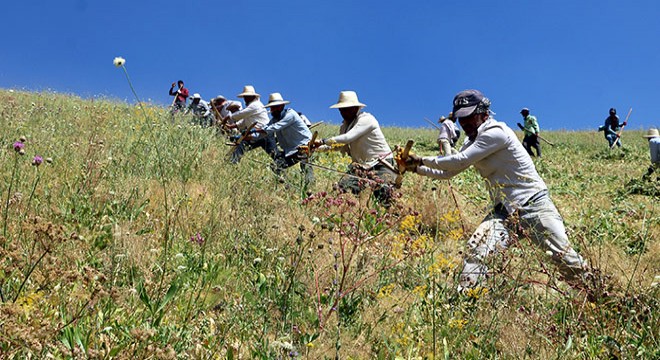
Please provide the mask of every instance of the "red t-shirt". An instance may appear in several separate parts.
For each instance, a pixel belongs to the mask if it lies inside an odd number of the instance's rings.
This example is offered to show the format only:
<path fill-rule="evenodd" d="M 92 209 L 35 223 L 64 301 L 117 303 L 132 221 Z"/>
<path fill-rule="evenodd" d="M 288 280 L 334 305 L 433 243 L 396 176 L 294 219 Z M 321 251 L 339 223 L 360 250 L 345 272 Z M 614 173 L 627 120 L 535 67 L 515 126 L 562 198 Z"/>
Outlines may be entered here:
<path fill-rule="evenodd" d="M 186 102 L 186 100 L 189 95 L 189 90 L 185 88 L 181 88 L 177 96 L 177 102 Z"/>

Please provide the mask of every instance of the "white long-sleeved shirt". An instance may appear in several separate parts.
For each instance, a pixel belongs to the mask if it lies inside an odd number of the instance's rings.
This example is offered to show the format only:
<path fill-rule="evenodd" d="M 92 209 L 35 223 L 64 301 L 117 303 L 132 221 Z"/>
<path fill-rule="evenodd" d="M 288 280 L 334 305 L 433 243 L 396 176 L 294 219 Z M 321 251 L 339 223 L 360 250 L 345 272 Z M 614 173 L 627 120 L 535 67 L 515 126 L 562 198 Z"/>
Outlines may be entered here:
<path fill-rule="evenodd" d="M 347 145 L 347 151 L 350 155 L 353 162 L 358 163 L 369 168 L 375 166 L 378 162 L 378 158 L 388 159 L 393 158 L 392 152 L 382 132 L 378 122 L 375 117 L 368 113 L 364 112 L 359 112 L 355 119 L 348 123 L 344 121 L 340 128 L 340 135 L 331 138 L 328 140 Z"/>
<path fill-rule="evenodd" d="M 202 117 L 206 117 L 210 115 L 211 113 L 210 107 L 208 102 L 204 101 L 206 100 L 200 100 L 196 105 L 193 101 L 188 107 L 189 111 L 192 111 L 195 116 Z"/>
<path fill-rule="evenodd" d="M 255 99 L 243 109 L 229 115 L 229 120 L 233 121 L 241 131 L 250 127 L 253 123 L 257 122 L 256 128 L 264 128 L 270 121 L 267 110 L 259 99 Z"/>
<path fill-rule="evenodd" d="M 452 177 L 473 165 L 486 180 L 491 199 L 494 204 L 502 203 L 508 211 L 512 212 L 523 205 L 534 195 L 540 191 L 548 188 L 537 172 L 532 160 L 512 130 L 504 123 L 489 118 L 478 128 L 478 132 L 474 141 L 467 141 L 463 146 L 458 154 L 439 157 L 422 157 L 422 166 L 418 166 L 417 173 L 440 179 L 447 179 Z"/>
<path fill-rule="evenodd" d="M 660 137 L 649 138 L 649 147 L 650 151 L 651 161 L 654 164 L 660 164 Z"/>
<path fill-rule="evenodd" d="M 456 135 L 456 127 L 453 121 L 449 120 L 444 120 L 441 124 L 438 140 L 443 139 L 448 139 L 453 146 L 453 142 L 452 140 Z"/>
<path fill-rule="evenodd" d="M 225 100 L 219 110 L 220 115 L 222 118 L 226 117 L 232 113 L 227 109 L 231 106 L 234 105 L 238 107 L 238 111 L 242 110 L 242 105 L 240 102 L 232 100 Z"/>

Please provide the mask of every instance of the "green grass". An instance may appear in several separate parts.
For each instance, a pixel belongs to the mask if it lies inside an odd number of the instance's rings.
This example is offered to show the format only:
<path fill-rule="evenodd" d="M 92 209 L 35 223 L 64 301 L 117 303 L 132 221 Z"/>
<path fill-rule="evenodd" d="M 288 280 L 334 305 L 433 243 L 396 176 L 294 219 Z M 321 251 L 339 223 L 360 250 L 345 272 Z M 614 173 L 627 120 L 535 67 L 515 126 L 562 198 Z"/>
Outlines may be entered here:
<path fill-rule="evenodd" d="M 269 158 L 260 150 L 249 152 L 238 166 L 227 164 L 225 139 L 178 118 L 173 123 L 162 107 L 146 106 L 147 119 L 139 108 L 108 100 L 86 100 L 61 94 L 0 91 L 1 147 L 0 153 L 3 232 L 0 238 L 0 353 L 2 358 L 139 358 L 381 358 L 660 358 L 657 277 L 660 273 L 660 215 L 657 196 L 632 193 L 629 189 L 648 186 L 637 182 L 648 167 L 648 147 L 641 130 L 624 132 L 625 150 L 609 151 L 601 132 L 547 132 L 543 135 L 557 146 L 543 145 L 544 158 L 535 162 L 565 220 L 571 241 L 607 279 L 608 296 L 594 299 L 558 280 L 546 256 L 523 238 L 493 265 L 498 273 L 481 289 L 460 295 L 455 288 L 465 243 L 489 206 L 484 182 L 472 169 L 447 182 L 406 174 L 397 204 L 387 211 L 372 204 L 369 191 L 358 197 L 336 194 L 331 188 L 341 175 L 315 168 L 317 183 L 305 190 L 296 167 L 289 170 L 283 183 L 268 170 Z M 434 129 L 383 129 L 391 146 L 415 139 L 414 152 L 426 155 L 437 153 Z M 336 153 L 315 155 L 314 163 L 345 170 L 348 160 Z M 11 144 L 25 136 L 25 155 L 17 154 Z M 337 133 L 337 126 L 324 125 L 319 129 L 321 138 Z M 35 155 L 53 159 L 37 167 L 30 164 Z"/>

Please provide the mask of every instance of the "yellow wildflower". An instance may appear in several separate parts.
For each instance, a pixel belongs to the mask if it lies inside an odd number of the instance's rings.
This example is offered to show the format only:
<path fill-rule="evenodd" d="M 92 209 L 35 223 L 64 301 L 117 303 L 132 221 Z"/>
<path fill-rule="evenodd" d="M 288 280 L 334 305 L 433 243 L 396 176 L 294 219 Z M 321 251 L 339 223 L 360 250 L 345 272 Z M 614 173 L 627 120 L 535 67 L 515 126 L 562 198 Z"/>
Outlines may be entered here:
<path fill-rule="evenodd" d="M 447 235 L 451 240 L 456 241 L 462 238 L 464 234 L 464 232 L 462 228 L 458 228 L 460 229 L 456 229 L 449 231 L 449 233 Z"/>
<path fill-rule="evenodd" d="M 457 222 L 460 218 L 460 213 L 457 208 L 457 210 L 451 211 L 444 214 L 441 219 L 442 220 L 448 223 L 452 223 Z"/>
<path fill-rule="evenodd" d="M 481 287 L 477 287 L 475 288 L 471 288 L 466 291 L 466 295 L 471 298 L 478 299 L 482 296 L 484 296 L 488 293 L 488 289 L 486 288 Z"/>
<path fill-rule="evenodd" d="M 450 319 L 448 323 L 448 325 L 450 328 L 457 329 L 463 329 L 463 327 L 467 324 L 467 320 L 463 319 Z"/>
<path fill-rule="evenodd" d="M 414 294 L 421 298 L 425 298 L 426 297 L 427 287 L 426 285 L 420 285 L 422 286 L 418 286 L 413 289 L 413 294 Z"/>
<path fill-rule="evenodd" d="M 406 232 L 409 233 L 414 230 L 415 230 L 417 225 L 421 222 L 421 216 L 407 215 L 401 222 L 399 226 L 399 230 L 402 232 Z"/>
<path fill-rule="evenodd" d="M 396 286 L 394 283 L 390 283 L 390 284 L 383 286 L 379 291 L 377 297 L 380 298 L 389 297 Z"/>
<path fill-rule="evenodd" d="M 434 260 L 433 264 L 430 265 L 428 269 L 429 271 L 429 276 L 432 276 L 449 272 L 450 271 L 455 268 L 456 264 L 453 263 L 450 259 L 446 258 L 443 254 L 439 254 Z"/>
<path fill-rule="evenodd" d="M 396 259 L 400 259 L 403 258 L 404 254 L 404 250 L 406 246 L 407 241 L 407 237 L 405 235 L 401 234 L 398 236 L 392 241 L 391 246 L 390 254 L 392 258 Z"/>
<path fill-rule="evenodd" d="M 429 244 L 431 241 L 430 237 L 426 235 L 422 235 L 413 241 L 412 245 L 412 249 L 414 252 L 426 250 L 429 246 Z"/>

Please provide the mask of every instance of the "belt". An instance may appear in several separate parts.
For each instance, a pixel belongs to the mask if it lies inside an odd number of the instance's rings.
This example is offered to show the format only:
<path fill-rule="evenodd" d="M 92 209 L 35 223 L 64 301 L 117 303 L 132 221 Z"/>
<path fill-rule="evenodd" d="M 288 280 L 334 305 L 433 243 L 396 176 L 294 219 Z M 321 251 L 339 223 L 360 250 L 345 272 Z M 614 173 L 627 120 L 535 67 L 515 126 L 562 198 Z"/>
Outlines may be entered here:
<path fill-rule="evenodd" d="M 529 198 L 522 206 L 523 207 L 530 205 L 548 194 L 548 190 L 544 189 L 536 193 Z M 507 217 L 511 214 L 506 210 L 505 206 L 501 203 L 497 203 L 494 207 L 494 212 L 499 214 L 504 215 Z"/>

